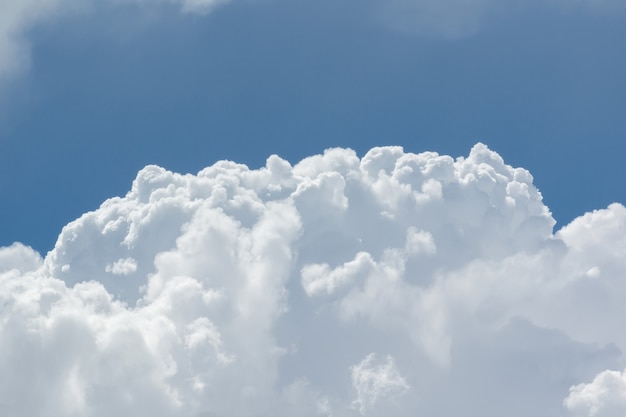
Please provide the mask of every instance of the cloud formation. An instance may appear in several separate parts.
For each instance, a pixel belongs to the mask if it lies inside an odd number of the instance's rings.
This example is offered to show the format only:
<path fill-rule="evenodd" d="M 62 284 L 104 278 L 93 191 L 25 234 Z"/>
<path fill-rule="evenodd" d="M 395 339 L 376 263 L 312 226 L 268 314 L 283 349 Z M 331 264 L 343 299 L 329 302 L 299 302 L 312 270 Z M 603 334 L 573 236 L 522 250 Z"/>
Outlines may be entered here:
<path fill-rule="evenodd" d="M 591 383 L 585 383 L 572 387 L 569 396 L 565 399 L 564 404 L 571 412 L 573 416 L 613 417 L 623 416 L 626 412 L 626 374 L 615 371 L 604 371 L 596 376 Z"/>
<path fill-rule="evenodd" d="M 372 353 L 367 356 L 364 360 L 351 369 L 351 377 L 353 385 L 357 393 L 357 398 L 353 401 L 353 405 L 364 415 L 369 409 L 374 407 L 379 401 L 398 396 L 404 395 L 410 388 L 404 379 L 399 373 L 391 356 L 387 356 L 384 363 L 376 364 L 376 355 Z"/>
<path fill-rule="evenodd" d="M 361 158 L 349 149 L 331 149 L 293 165 L 277 156 L 270 156 L 265 167 L 257 170 L 223 160 L 193 175 L 174 173 L 153 165 L 140 170 L 127 196 L 113 198 L 64 227 L 53 250 L 44 257 L 19 243 L 0 249 L 0 374 L 8 376 L 0 381 L 0 413 L 13 416 L 104 416 L 128 414 L 158 416 L 240 416 L 477 415 L 492 417 L 613 416 L 624 403 L 623 375 L 613 370 L 626 367 L 621 352 L 626 346 L 622 323 L 626 302 L 626 208 L 618 203 L 584 215 L 553 234 L 554 221 L 528 171 L 507 165 L 497 153 L 478 143 L 467 156 L 455 158 L 430 152 L 412 154 L 399 147 L 374 148 Z"/>

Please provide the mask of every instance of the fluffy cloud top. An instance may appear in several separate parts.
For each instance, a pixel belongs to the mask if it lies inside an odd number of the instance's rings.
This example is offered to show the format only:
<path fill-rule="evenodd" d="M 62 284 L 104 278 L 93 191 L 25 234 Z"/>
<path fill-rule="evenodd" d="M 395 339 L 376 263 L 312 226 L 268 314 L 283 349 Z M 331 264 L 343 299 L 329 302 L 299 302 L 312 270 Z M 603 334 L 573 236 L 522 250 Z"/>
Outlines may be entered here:
<path fill-rule="evenodd" d="M 398 147 L 374 148 L 361 158 L 348 149 L 331 149 L 295 164 L 271 155 L 265 167 L 255 170 L 224 160 L 193 175 L 180 175 L 152 165 L 139 172 L 127 196 L 113 198 L 64 227 L 53 250 L 43 258 L 20 243 L 0 249 L 0 374 L 0 413 L 12 416 L 239 416 L 478 415 L 490 417 L 614 416 L 626 396 L 622 375 L 609 370 L 626 367 L 621 352 L 626 346 L 621 319 L 626 313 L 626 208 L 619 204 L 584 215 L 554 234 L 555 223 L 528 171 L 506 165 L 499 155 L 478 143 L 467 157 L 452 158 L 431 152 L 411 154 Z"/>
<path fill-rule="evenodd" d="M 564 403 L 574 416 L 613 417 L 622 416 L 626 414 L 626 374 L 615 371 L 606 371 L 597 375 L 591 383 L 578 385 L 571 388 L 570 394 L 566 399 Z"/>

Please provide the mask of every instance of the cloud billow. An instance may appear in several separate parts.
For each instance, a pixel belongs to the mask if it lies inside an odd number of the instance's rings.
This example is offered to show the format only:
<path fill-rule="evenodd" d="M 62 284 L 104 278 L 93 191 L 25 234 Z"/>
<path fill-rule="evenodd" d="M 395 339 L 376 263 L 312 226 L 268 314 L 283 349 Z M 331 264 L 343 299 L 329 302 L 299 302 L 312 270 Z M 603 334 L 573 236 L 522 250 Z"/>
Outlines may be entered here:
<path fill-rule="evenodd" d="M 383 415 L 580 416 L 621 415 L 624 411 L 623 357 L 624 273 L 626 269 L 626 208 L 619 203 L 584 215 L 553 234 L 554 221 L 528 171 L 507 165 L 497 153 L 478 143 L 467 157 L 452 158 L 431 152 L 411 154 L 398 147 L 374 148 L 361 158 L 349 149 L 331 149 L 293 165 L 274 155 L 261 170 L 223 160 L 193 175 L 182 175 L 151 165 L 139 172 L 127 196 L 113 198 L 64 227 L 53 250 L 44 257 L 18 243 L 0 250 L 0 373 L 0 412 L 13 416 L 107 416 L 118 414 L 161 416 L 338 416 Z"/>

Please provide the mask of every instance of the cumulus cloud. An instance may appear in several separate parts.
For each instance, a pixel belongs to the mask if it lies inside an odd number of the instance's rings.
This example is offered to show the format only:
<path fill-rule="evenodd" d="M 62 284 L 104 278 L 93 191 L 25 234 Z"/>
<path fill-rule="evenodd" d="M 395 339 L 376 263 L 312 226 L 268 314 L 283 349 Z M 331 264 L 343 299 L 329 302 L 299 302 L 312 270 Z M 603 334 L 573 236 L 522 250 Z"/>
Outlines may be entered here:
<path fill-rule="evenodd" d="M 0 273 L 6 273 L 14 270 L 19 273 L 23 273 L 35 270 L 41 265 L 42 261 L 41 255 L 31 248 L 17 242 L 8 247 L 0 247 Z"/>
<path fill-rule="evenodd" d="M 109 272 L 116 275 L 127 275 L 136 271 L 137 267 L 136 261 L 132 258 L 123 258 L 125 259 L 120 259 L 116 261 L 111 264 L 107 264 L 105 268 L 105 272 Z M 69 269 L 69 265 L 63 265 L 68 267 L 64 269 L 66 273 Z"/>
<path fill-rule="evenodd" d="M 13 416 L 108 416 L 116 414 L 163 416 L 250 416 L 467 415 L 523 417 L 609 413 L 621 406 L 622 375 L 609 370 L 626 368 L 622 352 L 626 346 L 621 318 L 626 314 L 626 233 L 626 208 L 618 203 L 582 216 L 555 233 L 553 219 L 528 171 L 510 166 L 484 144 L 476 144 L 467 156 L 455 158 L 431 152 L 412 154 L 399 147 L 374 148 L 361 158 L 349 149 L 331 149 L 293 165 L 275 155 L 268 158 L 266 166 L 257 170 L 223 160 L 195 174 L 181 175 L 153 165 L 140 171 L 126 196 L 113 198 L 64 227 L 53 250 L 43 257 L 20 243 L 0 249 L 0 374 L 0 413 Z"/>
<path fill-rule="evenodd" d="M 626 415 L 626 373 L 614 371 L 604 371 L 597 375 L 591 383 L 585 383 L 577 385 L 571 388 L 569 396 L 565 399 L 564 404 L 574 417 L 616 417 Z"/>

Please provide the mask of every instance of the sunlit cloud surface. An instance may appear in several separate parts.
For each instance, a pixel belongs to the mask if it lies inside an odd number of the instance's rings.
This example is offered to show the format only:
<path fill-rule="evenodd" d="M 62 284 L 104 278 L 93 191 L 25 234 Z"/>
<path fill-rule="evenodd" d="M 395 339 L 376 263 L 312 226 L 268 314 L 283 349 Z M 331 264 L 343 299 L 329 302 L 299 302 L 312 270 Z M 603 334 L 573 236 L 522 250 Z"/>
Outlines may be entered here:
<path fill-rule="evenodd" d="M 618 417 L 626 412 L 623 351 L 626 343 L 622 319 L 626 313 L 626 208 L 619 204 L 585 214 L 555 233 L 553 219 L 527 169 L 509 167 L 497 153 L 478 143 L 466 157 L 407 153 L 400 147 L 373 148 L 362 159 L 349 149 L 331 149 L 293 165 L 275 155 L 268 158 L 266 166 L 256 170 L 224 160 L 193 175 L 181 175 L 153 165 L 140 171 L 126 196 L 113 198 L 63 228 L 54 249 L 44 257 L 20 243 L 0 249 L 0 375 L 0 413 L 9 416 L 336 416 L 401 416 L 434 415 Z"/>

